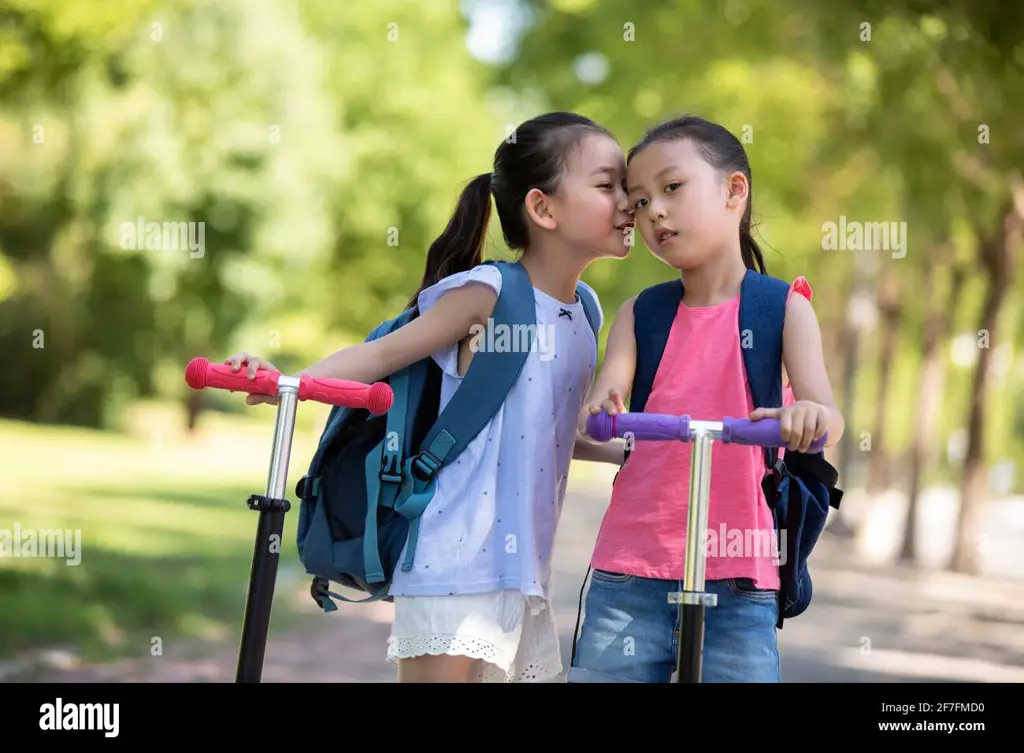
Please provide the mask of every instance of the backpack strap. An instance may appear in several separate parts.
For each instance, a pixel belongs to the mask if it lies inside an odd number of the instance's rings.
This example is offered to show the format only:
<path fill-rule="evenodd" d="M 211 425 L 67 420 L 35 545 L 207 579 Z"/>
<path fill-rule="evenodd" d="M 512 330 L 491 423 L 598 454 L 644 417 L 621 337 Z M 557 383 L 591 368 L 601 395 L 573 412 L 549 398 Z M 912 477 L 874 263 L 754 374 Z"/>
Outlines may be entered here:
<path fill-rule="evenodd" d="M 683 295 L 683 285 L 680 278 L 649 287 L 641 292 L 634 302 L 634 335 L 636 342 L 636 366 L 629 398 L 629 408 L 631 412 L 642 412 L 649 396 Z"/>
<path fill-rule="evenodd" d="M 739 333 L 744 363 L 754 407 L 782 408 L 782 364 L 783 334 L 789 283 L 748 270 L 742 284 L 739 317 Z M 779 568 L 781 582 L 776 628 L 781 629 L 795 593 L 799 592 L 797 565 L 797 540 L 805 522 L 806 500 L 791 492 L 805 487 L 795 486 L 790 470 L 779 458 L 779 449 L 763 448 L 766 471 L 761 484 L 777 529 L 789 531 Z M 792 459 L 787 452 L 786 461 Z"/>
<path fill-rule="evenodd" d="M 536 303 L 529 275 L 520 263 L 486 262 L 497 266 L 502 273 L 502 286 L 491 317 L 494 326 L 514 327 L 522 324 L 530 339 L 527 348 L 517 348 L 510 352 L 494 352 L 483 350 L 475 354 L 462 382 L 423 441 L 423 448 L 415 460 L 414 467 L 422 473 L 433 475 L 440 468 L 459 455 L 493 417 L 518 377 L 530 352 L 534 328 L 526 325 L 536 325 Z"/>
<path fill-rule="evenodd" d="M 598 303 L 588 288 L 581 283 L 577 287 L 576 292 L 584 308 L 584 312 L 597 342 L 600 343 L 599 336 L 600 332 L 598 322 L 599 322 Z"/>
<path fill-rule="evenodd" d="M 387 582 L 379 551 L 378 516 L 380 508 L 392 508 L 407 515 L 413 512 L 414 508 L 404 509 L 405 500 L 399 499 L 403 479 L 401 473 L 403 454 L 401 437 L 406 429 L 411 388 L 410 366 L 390 376 L 388 380 L 394 395 L 392 406 L 388 413 L 384 439 L 366 455 L 365 468 L 367 507 L 363 540 L 363 556 L 367 584 Z M 326 612 L 338 609 L 327 597 L 331 597 L 350 603 L 369 603 L 388 597 L 388 587 L 381 588 L 362 599 L 352 599 L 328 590 L 329 582 L 324 578 L 315 578 L 310 591 L 314 600 Z"/>
<path fill-rule="evenodd" d="M 515 348 L 510 352 L 492 352 L 488 349 L 475 353 L 465 377 L 423 441 L 418 453 L 404 462 L 401 488 L 395 510 L 410 520 L 407 551 L 401 570 L 411 570 L 417 541 L 419 517 L 432 499 L 436 485 L 436 472 L 455 458 L 472 442 L 501 406 L 518 377 L 532 349 L 536 317 L 536 302 L 531 281 L 525 268 L 519 263 L 489 261 L 483 263 L 496 265 L 502 274 L 502 285 L 491 318 L 492 326 L 503 325 L 515 332 L 514 325 L 524 325 L 528 340 L 526 347 Z"/>
<path fill-rule="evenodd" d="M 782 407 L 782 382 L 781 378 L 783 333 L 789 286 L 786 282 L 749 270 L 742 281 L 739 314 L 739 324 L 741 348 L 755 409 L 760 407 L 771 408 Z M 774 469 L 778 456 L 778 448 L 764 448 L 766 468 L 770 471 Z"/>
<path fill-rule="evenodd" d="M 406 429 L 411 385 L 408 367 L 392 375 L 389 381 L 394 396 L 392 406 L 388 412 L 384 440 L 366 456 L 365 469 L 368 502 L 363 541 L 366 579 L 369 584 L 386 582 L 383 565 L 380 558 L 378 536 L 378 509 L 393 507 L 401 513 L 398 495 L 401 490 L 403 457 L 401 437 Z"/>
<path fill-rule="evenodd" d="M 364 604 L 378 601 L 388 598 L 389 594 L 388 589 L 384 588 L 373 593 L 362 599 L 354 599 L 329 590 L 329 580 L 320 576 L 315 576 L 312 581 L 310 592 L 314 601 L 325 613 L 337 611 L 338 607 L 330 600 L 333 598 L 347 603 Z"/>

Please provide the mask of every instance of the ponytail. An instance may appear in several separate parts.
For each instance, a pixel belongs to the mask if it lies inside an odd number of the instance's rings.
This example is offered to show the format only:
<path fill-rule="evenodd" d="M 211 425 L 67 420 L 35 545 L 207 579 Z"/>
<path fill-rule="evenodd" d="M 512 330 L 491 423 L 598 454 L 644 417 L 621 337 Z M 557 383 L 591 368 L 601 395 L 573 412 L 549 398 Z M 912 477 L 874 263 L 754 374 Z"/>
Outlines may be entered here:
<path fill-rule="evenodd" d="M 420 293 L 450 275 L 470 270 L 483 262 L 483 245 L 491 213 L 491 173 L 484 173 L 472 179 L 462 192 L 446 228 L 432 243 L 428 252 L 421 284 L 407 304 L 407 308 L 415 308 Z"/>
<path fill-rule="evenodd" d="M 767 274 L 764 258 L 760 248 L 753 238 L 751 232 L 751 212 L 749 201 L 747 207 L 740 224 L 740 239 L 741 255 L 745 266 L 749 269 L 757 271 L 762 274 Z"/>

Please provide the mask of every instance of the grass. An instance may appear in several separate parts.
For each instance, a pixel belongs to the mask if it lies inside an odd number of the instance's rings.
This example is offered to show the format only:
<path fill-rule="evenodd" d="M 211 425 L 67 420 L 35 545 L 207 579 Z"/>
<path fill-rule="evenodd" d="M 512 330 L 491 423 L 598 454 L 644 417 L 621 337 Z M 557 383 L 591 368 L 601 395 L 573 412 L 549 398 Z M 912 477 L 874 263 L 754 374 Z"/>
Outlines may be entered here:
<path fill-rule="evenodd" d="M 131 415 L 122 434 L 0 421 L 0 457 L 4 457 L 6 492 L 0 499 L 0 531 L 70 530 L 80 534 L 80 550 L 48 553 L 63 556 L 3 557 L 0 568 L 0 658 L 7 658 L 31 648 L 67 646 L 83 657 L 94 659 L 149 651 L 154 636 L 166 642 L 184 637 L 211 639 L 236 637 L 241 625 L 258 514 L 246 507 L 247 496 L 264 491 L 273 432 L 274 409 L 261 407 L 241 416 L 205 413 L 195 436 L 186 436 L 181 411 L 161 405 L 140 405 Z M 291 457 L 289 498 L 314 449 L 324 415 L 301 409 Z M 285 519 L 278 589 L 292 577 L 303 576 L 294 542 L 299 510 L 294 506 Z M 287 626 L 291 617 L 286 599 L 274 601 L 274 630 Z"/>

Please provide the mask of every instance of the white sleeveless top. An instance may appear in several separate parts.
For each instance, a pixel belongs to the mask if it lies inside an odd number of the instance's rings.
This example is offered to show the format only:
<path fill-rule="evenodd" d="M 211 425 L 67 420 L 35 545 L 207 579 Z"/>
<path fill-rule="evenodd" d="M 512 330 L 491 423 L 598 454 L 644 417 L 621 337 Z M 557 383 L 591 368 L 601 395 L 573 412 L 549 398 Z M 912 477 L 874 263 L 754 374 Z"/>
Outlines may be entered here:
<path fill-rule="evenodd" d="M 438 471 L 435 495 L 422 515 L 413 568 L 407 573 L 396 567 L 390 594 L 397 596 L 443 596 L 509 589 L 549 599 L 552 551 L 575 441 L 578 416 L 595 372 L 598 347 L 580 300 L 568 305 L 534 288 L 538 326 L 536 342 L 502 407 L 455 461 Z M 472 282 L 481 282 L 500 292 L 502 280 L 500 271 L 492 265 L 484 265 L 448 277 L 419 294 L 420 312 L 426 312 L 445 292 Z M 432 356 L 442 370 L 441 409 L 447 404 L 463 379 L 458 375 L 458 344 Z M 598 303 L 598 331 L 604 318 Z"/>

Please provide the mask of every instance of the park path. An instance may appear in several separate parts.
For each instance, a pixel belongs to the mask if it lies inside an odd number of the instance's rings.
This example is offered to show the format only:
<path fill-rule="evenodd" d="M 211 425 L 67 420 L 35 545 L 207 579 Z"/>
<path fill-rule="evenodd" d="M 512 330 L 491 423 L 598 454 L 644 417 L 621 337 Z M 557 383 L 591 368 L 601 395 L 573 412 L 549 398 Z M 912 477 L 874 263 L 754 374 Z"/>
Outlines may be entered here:
<path fill-rule="evenodd" d="M 964 576 L 919 568 L 872 566 L 856 555 L 850 543 L 826 533 L 811 559 L 816 598 L 805 615 L 786 623 L 779 636 L 785 682 L 1024 682 L 1024 579 Z M 395 669 L 383 659 L 392 611 L 391 604 L 341 605 L 338 612 L 322 615 L 310 599 L 307 577 L 283 577 L 277 598 L 293 600 L 301 614 L 296 626 L 287 632 L 270 633 L 263 682 L 395 682 Z M 166 644 L 164 655 L 97 665 L 78 665 L 71 661 L 52 661 L 25 680 L 56 682 L 234 682 L 237 641 L 180 648 Z M 555 559 L 555 605 L 563 646 L 563 661 L 567 664 L 577 613 L 579 594 L 588 559 L 607 500 L 593 486 L 569 486 Z"/>

